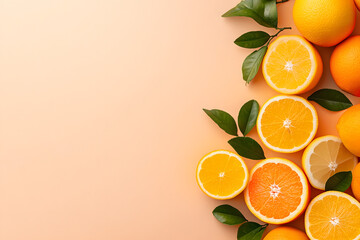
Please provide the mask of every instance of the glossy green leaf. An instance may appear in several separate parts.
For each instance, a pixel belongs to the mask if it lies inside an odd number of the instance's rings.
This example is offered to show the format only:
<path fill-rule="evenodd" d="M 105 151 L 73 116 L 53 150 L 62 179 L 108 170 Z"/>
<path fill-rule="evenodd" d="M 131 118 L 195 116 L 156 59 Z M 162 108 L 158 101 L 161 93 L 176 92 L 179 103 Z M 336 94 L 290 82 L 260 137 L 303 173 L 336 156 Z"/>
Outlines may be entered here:
<path fill-rule="evenodd" d="M 236 137 L 232 139 L 228 141 L 228 142 L 239 155 L 243 157 L 255 160 L 260 160 L 265 158 L 264 152 L 260 145 L 253 139 L 249 137 Z"/>
<path fill-rule="evenodd" d="M 265 54 L 268 48 L 267 46 L 264 46 L 260 48 L 261 49 L 255 51 L 245 58 L 245 59 L 242 65 L 242 69 L 243 79 L 248 83 L 255 77 L 258 72 L 259 68 L 261 64 Z"/>
<path fill-rule="evenodd" d="M 333 111 L 340 111 L 348 108 L 352 106 L 353 105 L 349 99 L 342 93 L 336 90 L 332 89 L 321 89 L 315 92 L 307 98 L 310 101 L 314 101 L 320 105 L 328 110 Z"/>
<path fill-rule="evenodd" d="M 253 19 L 261 25 L 266 27 L 277 28 L 278 20 L 277 10 L 276 5 L 276 0 L 242 0 L 238 5 L 231 9 L 221 16 L 225 17 L 229 17 L 240 16 L 249 17 Z"/>
<path fill-rule="evenodd" d="M 331 190 L 344 192 L 350 187 L 352 180 L 352 173 L 351 171 L 348 171 L 344 172 L 339 172 L 335 174 L 327 180 L 325 187 L 326 192 L 327 191 L 331 191 Z"/>
<path fill-rule="evenodd" d="M 242 106 L 239 112 L 238 119 L 238 123 L 240 130 L 243 134 L 245 136 L 251 131 L 254 126 L 255 126 L 259 111 L 259 105 L 257 101 L 255 100 L 250 100 Z"/>
<path fill-rule="evenodd" d="M 243 224 L 238 228 L 237 239 L 240 240 L 261 240 L 263 234 L 265 230 L 268 225 L 267 224 L 263 225 L 261 225 L 255 222 L 247 222 Z"/>
<path fill-rule="evenodd" d="M 241 47 L 248 48 L 257 48 L 262 46 L 266 43 L 267 43 L 270 38 L 270 36 L 268 33 L 261 31 L 250 31 L 252 32 L 248 32 L 242 35 L 234 41 L 234 43 Z"/>
<path fill-rule="evenodd" d="M 237 126 L 235 121 L 233 117 L 229 114 L 221 110 L 215 109 L 211 110 L 203 109 L 206 114 L 222 129 L 227 133 L 231 135 L 238 136 L 237 131 Z"/>
<path fill-rule="evenodd" d="M 212 212 L 216 219 L 222 223 L 229 225 L 235 225 L 240 224 L 247 221 L 246 219 L 239 210 L 229 205 L 225 204 L 226 205 L 221 205 L 215 208 Z"/>

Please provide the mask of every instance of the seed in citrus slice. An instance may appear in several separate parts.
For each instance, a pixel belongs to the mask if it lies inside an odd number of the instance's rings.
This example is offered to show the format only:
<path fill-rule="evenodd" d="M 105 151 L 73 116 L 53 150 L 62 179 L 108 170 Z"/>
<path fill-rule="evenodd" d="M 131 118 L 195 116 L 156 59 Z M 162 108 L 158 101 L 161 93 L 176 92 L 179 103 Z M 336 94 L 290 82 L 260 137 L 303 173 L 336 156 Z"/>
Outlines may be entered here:
<path fill-rule="evenodd" d="M 318 125 L 318 117 L 315 109 L 308 101 L 301 97 L 281 95 L 272 98 L 265 103 L 261 109 L 257 121 L 257 128 L 260 138 L 267 147 L 276 152 L 290 153 L 298 151 L 306 147 L 314 137 L 316 133 Z"/>
<path fill-rule="evenodd" d="M 297 94 L 306 92 L 314 88 L 319 81 L 323 71 L 323 64 L 320 56 L 317 50 L 303 37 L 294 35 L 284 35 L 277 38 L 271 43 L 267 52 L 264 58 L 262 67 L 264 77 L 268 85 L 275 90 L 281 93 L 288 94 Z"/>
<path fill-rule="evenodd" d="M 307 234 L 311 240 L 356 240 L 360 239 L 360 203 L 355 199 L 346 193 L 335 191 L 327 191 L 316 196 L 310 203 L 305 214 L 305 229 Z"/>
<path fill-rule="evenodd" d="M 242 158 L 238 155 L 229 151 L 223 150 L 219 150 L 210 153 L 203 157 L 198 164 L 197 168 L 196 173 L 197 182 L 201 190 L 207 195 L 212 198 L 217 199 L 230 199 L 236 196 L 242 192 L 245 188 L 247 184 L 248 180 L 248 171 L 247 167 Z"/>
<path fill-rule="evenodd" d="M 319 137 L 310 143 L 305 150 L 303 154 L 302 161 L 302 165 L 311 185 L 315 188 L 322 190 L 325 190 L 325 185 L 327 180 L 333 175 L 338 172 L 345 171 L 352 171 L 355 167 L 358 161 L 356 156 L 355 156 L 347 150 L 341 141 L 341 139 L 335 136 L 328 135 L 328 136 Z"/>
<path fill-rule="evenodd" d="M 245 191 L 245 202 L 251 212 L 263 222 L 274 224 L 282 224 L 290 222 L 299 216 L 305 209 L 309 200 L 309 185 L 305 175 L 301 169 L 295 164 L 288 160 L 280 158 L 270 158 L 257 163 L 250 172 L 250 179 L 247 187 Z"/>

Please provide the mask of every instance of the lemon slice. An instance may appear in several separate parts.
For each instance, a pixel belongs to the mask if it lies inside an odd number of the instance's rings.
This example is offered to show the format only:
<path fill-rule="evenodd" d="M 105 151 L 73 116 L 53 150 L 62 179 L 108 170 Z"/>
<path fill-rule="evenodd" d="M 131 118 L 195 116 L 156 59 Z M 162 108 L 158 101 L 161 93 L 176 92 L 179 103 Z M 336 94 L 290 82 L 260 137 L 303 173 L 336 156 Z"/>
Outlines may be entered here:
<path fill-rule="evenodd" d="M 307 40 L 300 36 L 290 35 L 284 35 L 279 37 L 271 43 L 263 61 L 263 75 L 268 85 L 278 92 L 286 94 L 297 94 L 306 92 L 314 88 L 319 81 L 323 71 L 323 66 L 321 58 L 317 51 Z"/>
<path fill-rule="evenodd" d="M 358 161 L 356 156 L 355 156 L 347 150 L 341 141 L 341 139 L 335 136 L 328 135 L 328 136 L 319 137 L 309 144 L 303 154 L 302 161 L 303 168 L 308 178 L 310 183 L 313 187 L 321 190 L 325 190 L 325 185 L 327 180 L 333 175 L 338 172 L 345 171 L 352 171 L 355 167 Z"/>
<path fill-rule="evenodd" d="M 260 138 L 266 146 L 274 151 L 288 153 L 296 152 L 306 147 L 314 137 L 316 133 L 318 125 L 318 117 L 315 109 L 306 99 L 296 96 L 291 96 L 281 95 L 272 98 L 265 103 L 261 109 L 257 121 L 257 128 Z"/>
<path fill-rule="evenodd" d="M 217 199 L 230 199 L 236 196 L 242 192 L 245 188 L 247 184 L 248 180 L 248 170 L 246 165 L 241 157 L 236 154 L 229 151 L 223 150 L 219 150 L 210 153 L 203 157 L 199 162 L 197 167 L 196 174 L 197 182 L 201 190 L 207 195 L 212 198 Z"/>

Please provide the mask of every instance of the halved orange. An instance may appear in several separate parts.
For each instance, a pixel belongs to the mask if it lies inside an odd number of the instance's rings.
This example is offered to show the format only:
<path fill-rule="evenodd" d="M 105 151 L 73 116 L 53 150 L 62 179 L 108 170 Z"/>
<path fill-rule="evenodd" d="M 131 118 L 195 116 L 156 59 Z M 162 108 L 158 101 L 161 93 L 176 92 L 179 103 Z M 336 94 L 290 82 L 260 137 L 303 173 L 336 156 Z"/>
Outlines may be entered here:
<path fill-rule="evenodd" d="M 247 184 L 248 180 L 248 171 L 247 167 L 242 158 L 238 155 L 229 151 L 223 150 L 219 150 L 210 153 L 203 157 L 199 162 L 197 167 L 196 174 L 197 182 L 201 190 L 207 195 L 212 198 L 217 199 L 230 199 L 236 196 L 242 192 L 245 188 Z"/>
<path fill-rule="evenodd" d="M 315 136 L 318 126 L 318 117 L 315 109 L 308 101 L 301 97 L 295 96 L 280 95 L 272 98 L 265 103 L 261 109 L 257 121 L 257 128 L 260 138 L 267 147 L 276 152 L 290 153 L 298 151 L 306 147 Z"/>
<path fill-rule="evenodd" d="M 303 154 L 302 161 L 302 165 L 311 185 L 315 188 L 322 190 L 325 190 L 325 185 L 327 180 L 333 175 L 338 172 L 345 171 L 352 171 L 355 167 L 358 161 L 357 157 L 355 156 L 346 149 L 339 137 L 329 135 L 317 138 L 308 145 Z"/>
<path fill-rule="evenodd" d="M 316 196 L 310 203 L 305 214 L 305 229 L 308 236 L 311 240 L 356 240 L 360 239 L 360 203 L 355 199 L 346 193 L 335 191 L 327 191 Z"/>
<path fill-rule="evenodd" d="M 257 163 L 250 172 L 250 179 L 247 187 L 245 191 L 245 202 L 251 212 L 262 221 L 273 224 L 282 224 L 290 222 L 299 216 L 305 209 L 309 200 L 309 185 L 305 175 L 301 169 L 295 164 L 288 160 L 280 158 L 270 158 Z"/>
<path fill-rule="evenodd" d="M 319 81 L 323 71 L 323 66 L 321 58 L 317 50 L 303 37 L 295 35 L 284 35 L 277 38 L 271 43 L 263 61 L 263 75 L 268 85 L 278 92 L 286 94 L 298 94 L 306 92 L 314 88 Z"/>

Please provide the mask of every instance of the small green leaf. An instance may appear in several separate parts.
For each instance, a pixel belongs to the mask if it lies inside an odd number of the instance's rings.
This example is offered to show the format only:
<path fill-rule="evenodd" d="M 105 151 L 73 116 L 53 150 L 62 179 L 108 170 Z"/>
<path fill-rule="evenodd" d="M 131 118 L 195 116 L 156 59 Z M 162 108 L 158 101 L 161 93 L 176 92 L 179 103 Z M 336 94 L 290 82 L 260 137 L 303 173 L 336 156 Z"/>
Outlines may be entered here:
<path fill-rule="evenodd" d="M 342 93 L 336 90 L 332 89 L 321 89 L 315 92 L 307 98 L 310 101 L 314 101 L 320 105 L 328 110 L 333 111 L 340 111 L 348 108 L 352 106 L 353 105 L 349 99 Z"/>
<path fill-rule="evenodd" d="M 260 49 L 253 52 L 245 58 L 244 63 L 243 61 L 242 67 L 243 79 L 248 83 L 255 77 L 258 71 L 264 56 L 268 48 L 267 46 L 264 46 L 260 48 Z"/>
<path fill-rule="evenodd" d="M 255 100 L 250 100 L 241 107 L 238 117 L 238 123 L 240 130 L 243 134 L 245 136 L 251 131 L 254 126 L 255 126 L 259 111 L 259 105 L 257 101 Z"/>
<path fill-rule="evenodd" d="M 247 221 L 240 211 L 233 207 L 229 205 L 225 204 L 226 205 L 221 205 L 215 208 L 212 212 L 216 219 L 222 223 L 229 225 L 235 225 L 240 224 Z"/>
<path fill-rule="evenodd" d="M 228 141 L 228 142 L 240 156 L 251 159 L 256 160 L 266 159 L 263 150 L 259 144 L 253 139 L 249 137 L 236 137 L 232 139 Z"/>
<path fill-rule="evenodd" d="M 237 38 L 234 43 L 241 47 L 248 48 L 257 48 L 262 46 L 270 39 L 270 35 L 268 33 L 261 31 L 252 31 L 244 34 Z"/>
<path fill-rule="evenodd" d="M 222 129 L 227 133 L 231 135 L 238 136 L 237 131 L 237 126 L 235 121 L 233 117 L 229 114 L 221 110 L 214 109 L 212 110 L 203 109 L 206 114 Z"/>
<path fill-rule="evenodd" d="M 325 187 L 325 191 L 330 191 L 332 190 L 344 192 L 350 187 L 352 180 L 352 173 L 351 171 L 347 171 L 345 172 L 339 172 L 335 174 L 327 180 Z"/>
<path fill-rule="evenodd" d="M 273 28 L 277 28 L 278 20 L 277 10 L 276 5 L 276 0 L 242 0 L 238 5 L 231 9 L 221 16 L 226 17 L 242 16 L 251 18 L 261 25 L 267 27 Z"/>
<path fill-rule="evenodd" d="M 265 230 L 268 225 L 267 224 L 263 225 L 261 225 L 255 222 L 247 222 L 243 224 L 238 228 L 237 239 L 240 240 L 261 240 L 263 234 Z"/>

